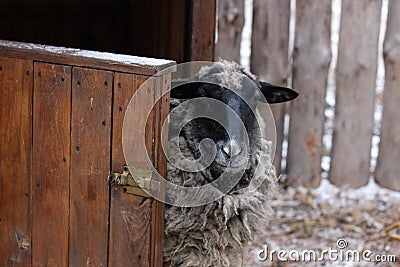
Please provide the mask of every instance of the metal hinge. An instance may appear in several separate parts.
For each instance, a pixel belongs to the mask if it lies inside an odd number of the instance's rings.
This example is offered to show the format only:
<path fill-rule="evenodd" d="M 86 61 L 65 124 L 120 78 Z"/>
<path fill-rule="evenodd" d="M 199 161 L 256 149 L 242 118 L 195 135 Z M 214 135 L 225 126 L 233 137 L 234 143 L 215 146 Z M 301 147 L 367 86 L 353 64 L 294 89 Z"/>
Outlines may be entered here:
<path fill-rule="evenodd" d="M 114 186 L 120 186 L 125 193 L 137 195 L 145 197 L 152 197 L 148 193 L 143 190 L 152 192 L 160 190 L 160 182 L 151 180 L 152 175 L 152 171 L 124 166 L 123 173 L 113 173 L 109 175 L 107 181 L 109 185 Z"/>

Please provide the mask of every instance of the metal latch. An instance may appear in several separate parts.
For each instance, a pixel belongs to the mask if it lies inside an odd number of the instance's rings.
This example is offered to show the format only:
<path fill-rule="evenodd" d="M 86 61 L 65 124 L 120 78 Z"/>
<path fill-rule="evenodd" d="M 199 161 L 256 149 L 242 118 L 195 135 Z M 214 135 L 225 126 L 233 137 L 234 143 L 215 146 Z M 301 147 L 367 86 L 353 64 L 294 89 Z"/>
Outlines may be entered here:
<path fill-rule="evenodd" d="M 160 191 L 160 182 L 151 180 L 152 175 L 152 171 L 148 170 L 141 169 L 135 168 L 129 168 L 128 166 L 124 166 L 122 173 L 113 173 L 108 176 L 107 183 L 112 186 L 121 186 L 124 193 L 137 195 L 145 197 L 152 197 L 148 193 L 143 190 L 144 189 L 147 191 Z"/>

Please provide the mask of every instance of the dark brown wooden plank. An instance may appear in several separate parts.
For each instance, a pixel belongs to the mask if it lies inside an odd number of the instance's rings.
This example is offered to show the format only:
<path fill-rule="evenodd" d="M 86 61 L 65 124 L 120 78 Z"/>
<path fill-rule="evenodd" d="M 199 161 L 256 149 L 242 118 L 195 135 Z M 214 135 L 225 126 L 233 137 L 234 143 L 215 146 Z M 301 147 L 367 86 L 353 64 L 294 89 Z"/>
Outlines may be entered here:
<path fill-rule="evenodd" d="M 166 157 L 162 154 L 160 145 L 161 139 L 161 121 L 163 121 L 169 111 L 169 101 L 168 95 L 163 97 L 155 106 L 155 98 L 170 87 L 170 75 L 168 74 L 146 82 L 140 90 L 136 92 L 136 99 L 131 104 L 126 112 L 130 116 L 134 116 L 134 121 L 125 119 L 123 127 L 124 131 L 128 132 L 133 137 L 126 140 L 130 140 L 125 143 L 124 151 L 128 165 L 133 168 L 150 169 L 149 163 L 146 158 L 148 157 L 154 166 L 158 169 L 160 174 L 166 176 Z M 141 213 L 139 218 L 124 223 L 123 228 L 127 229 L 138 228 L 129 238 L 130 242 L 138 245 L 142 252 L 135 259 L 139 260 L 140 266 L 162 266 L 163 256 L 164 224 L 164 203 L 152 199 L 143 199 L 140 208 L 142 212 L 149 207 L 151 212 L 145 217 Z M 141 147 L 142 142 L 144 142 L 147 150 L 147 155 L 138 153 L 137 149 Z M 139 215 L 133 211 L 132 214 L 125 212 L 132 217 Z M 141 238 L 142 244 L 137 244 L 138 237 Z M 147 111 L 152 110 L 152 111 L 147 119 Z M 143 203 L 149 203 L 151 206 L 144 206 Z M 138 251 L 134 250 L 133 254 L 137 255 Z M 110 245 L 113 246 L 113 240 Z M 127 254 L 132 256 L 132 253 Z M 125 232 L 125 239 L 127 234 Z"/>
<path fill-rule="evenodd" d="M 331 1 L 323 1 L 303 0 L 296 3 L 296 24 L 294 45 L 293 66 L 293 87 L 300 92 L 300 96 L 296 100 L 291 103 L 288 156 L 287 161 L 287 170 L 290 183 L 303 185 L 309 187 L 315 187 L 319 185 L 321 177 L 321 169 L 322 141 L 324 117 L 326 83 L 330 61 L 330 33 Z"/>
<path fill-rule="evenodd" d="M 283 86 L 287 86 L 288 72 L 288 54 L 289 32 L 290 4 L 290 0 L 283 0 L 279 1 L 271 0 L 254 0 L 253 11 L 252 49 L 251 54 L 251 70 L 260 80 Z M 285 109 L 285 104 L 270 106 L 275 119 L 277 138 L 276 148 L 274 161 L 274 165 L 277 169 L 277 173 L 280 173 L 283 137 Z"/>
<path fill-rule="evenodd" d="M 168 89 L 169 90 L 171 83 L 171 77 L 170 73 L 158 78 L 158 80 L 155 95 L 161 97 L 155 107 L 155 125 L 154 123 L 155 148 L 154 152 L 155 156 L 155 166 L 159 174 L 167 180 L 167 166 L 166 151 L 163 151 L 162 142 L 164 142 L 164 148 L 167 148 L 167 139 L 162 139 L 162 128 L 170 110 L 169 104 L 170 100 Z M 151 248 L 153 256 L 152 266 L 163 266 L 164 232 L 165 203 L 158 200 L 153 200 L 152 207 L 152 229 L 151 233 L 152 237 Z M 161 186 L 161 195 L 162 197 L 165 192 Z M 164 138 L 167 137 L 168 132 L 166 132 Z"/>
<path fill-rule="evenodd" d="M 192 14 L 191 15 L 191 25 L 190 30 L 191 34 L 189 39 L 190 44 L 189 59 L 191 61 L 212 61 L 214 58 L 215 23 L 216 17 L 216 0 L 192 0 L 191 7 Z"/>
<path fill-rule="evenodd" d="M 140 135 L 144 136 L 145 145 L 147 152 L 147 156 L 150 160 L 152 165 L 154 166 L 156 154 L 155 153 L 156 146 L 155 139 L 155 122 L 158 110 L 156 109 L 155 99 L 157 91 L 158 82 L 160 81 L 160 77 L 158 78 L 149 80 L 143 84 L 144 89 L 137 92 L 140 96 L 137 104 L 132 111 L 137 117 L 141 121 L 145 121 L 145 132 L 142 132 L 142 129 L 137 129 L 136 123 L 131 125 L 131 132 L 135 132 L 135 136 Z M 148 244 L 146 249 L 148 252 L 148 261 L 150 266 L 155 266 L 154 263 L 153 235 L 154 215 L 154 198 L 149 198 L 150 205 L 151 215 L 149 219 L 150 230 L 149 231 L 150 235 L 149 239 L 150 243 Z M 132 166 L 144 169 L 150 169 L 149 163 L 142 156 L 135 156 L 134 160 L 128 160 L 128 162 L 132 162 Z M 135 138 L 134 143 L 136 147 L 138 143 L 143 141 L 138 138 Z M 146 121 L 147 109 L 148 111 L 150 107 L 151 111 Z M 142 123 L 138 124 L 142 126 Z"/>
<path fill-rule="evenodd" d="M 0 266 L 31 266 L 31 227 L 32 223 L 31 218 L 31 179 L 31 144 L 32 124 L 31 117 L 32 111 L 33 65 L 31 61 L 16 59 L 4 58 L 0 58 L 0 135 L 2 140 L 0 144 L 0 260 Z"/>
<path fill-rule="evenodd" d="M 234 61 L 240 64 L 240 49 L 242 30 L 244 23 L 244 0 L 218 0 L 218 24 L 218 39 L 215 45 L 215 59 L 217 60 L 220 58 Z"/>
<path fill-rule="evenodd" d="M 80 68 L 73 68 L 72 77 L 72 108 L 71 131 L 71 154 L 70 185 L 70 225 L 69 262 L 70 266 L 107 266 L 109 202 L 109 189 L 106 180 L 110 170 L 111 114 L 111 104 L 113 81 L 113 74 L 109 72 Z"/>
<path fill-rule="evenodd" d="M 96 68 L 106 70 L 110 70 L 147 75 L 155 74 L 157 71 L 165 68 L 174 65 L 175 61 L 139 57 L 106 53 L 68 48 L 39 45 L 33 44 L 0 40 L 0 56 L 14 57 L 58 64 Z"/>
<path fill-rule="evenodd" d="M 158 0 L 147 0 L 145 1 L 131 1 L 131 9 L 125 11 L 130 32 L 126 32 L 124 37 L 127 43 L 122 45 L 128 48 L 128 53 L 143 56 L 149 56 L 159 58 L 166 58 L 175 60 L 179 62 L 184 62 L 188 61 L 185 48 L 189 40 L 188 24 L 190 0 L 176 0 L 172 1 Z M 142 40 L 138 43 L 138 35 Z"/>
<path fill-rule="evenodd" d="M 36 266 L 68 266 L 69 187 L 70 149 L 70 121 L 71 99 L 71 67 L 39 63 L 35 63 L 34 67 L 33 142 L 32 181 L 33 185 L 32 206 L 33 217 L 32 236 L 33 241 L 32 256 L 32 263 Z"/>
<path fill-rule="evenodd" d="M 160 55 L 161 58 L 166 58 L 174 60 L 179 63 L 186 62 L 185 55 L 186 50 L 185 49 L 186 34 L 187 34 L 186 28 L 187 26 L 185 22 L 187 15 L 188 10 L 187 5 L 190 3 L 186 0 L 167 1 L 157 0 L 163 3 L 167 3 L 168 5 L 164 12 L 164 17 L 169 23 L 165 23 L 161 22 L 160 24 L 167 24 L 167 34 L 158 32 L 159 37 L 162 41 L 159 46 L 155 51 L 159 51 L 164 48 L 163 54 Z M 163 42 L 167 42 L 167 45 L 164 45 Z M 154 55 L 153 51 L 153 55 L 158 58 L 158 55 Z M 155 16 L 158 17 L 157 13 Z"/>
<path fill-rule="evenodd" d="M 110 231 L 109 266 L 150 266 L 150 248 L 151 214 L 151 200 L 138 196 L 123 193 L 120 189 L 115 187 L 111 188 Z M 112 172 L 121 172 L 124 165 L 126 164 L 122 148 L 122 127 L 126 109 L 134 93 L 143 83 L 149 77 L 141 76 L 136 76 L 125 74 L 115 73 L 114 86 L 112 150 Z M 153 100 L 153 96 L 149 95 L 143 102 L 142 108 L 152 104 Z M 141 107 L 137 106 L 138 118 L 144 118 L 146 115 L 139 112 Z M 147 138 L 152 140 L 152 134 Z M 131 136 L 135 136 L 134 132 Z"/>
<path fill-rule="evenodd" d="M 335 184 L 340 186 L 357 188 L 368 183 L 370 172 L 369 168 L 371 144 L 373 129 L 373 120 L 377 63 L 378 40 L 381 8 L 381 0 L 360 1 L 344 0 L 342 4 L 341 27 L 340 26 L 338 61 L 336 77 L 336 95 L 335 118 L 330 175 L 330 180 Z"/>
<path fill-rule="evenodd" d="M 400 72 L 400 49 L 399 42 L 400 34 L 399 30 L 400 26 L 400 1 L 390 1 L 386 34 L 384 44 L 385 76 L 385 86 L 383 104 L 383 113 L 379 153 L 375 175 L 376 181 L 383 186 L 395 190 L 400 191 L 400 181 L 399 177 L 400 169 L 400 122 L 399 117 L 400 89 L 400 82 L 398 75 Z"/>

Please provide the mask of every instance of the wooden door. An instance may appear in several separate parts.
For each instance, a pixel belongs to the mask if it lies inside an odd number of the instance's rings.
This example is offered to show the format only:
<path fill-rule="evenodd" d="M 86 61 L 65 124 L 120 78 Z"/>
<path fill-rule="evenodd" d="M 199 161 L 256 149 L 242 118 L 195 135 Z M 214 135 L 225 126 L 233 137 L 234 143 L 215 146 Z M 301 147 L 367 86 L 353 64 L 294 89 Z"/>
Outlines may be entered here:
<path fill-rule="evenodd" d="M 124 113 L 131 97 L 144 81 L 162 69 L 174 65 L 173 61 L 140 58 L 12 42 L 0 41 L 0 132 L 1 136 L 0 155 L 0 266 L 162 266 L 164 205 L 155 199 L 126 194 L 118 188 L 110 188 L 107 184 L 107 176 L 112 172 L 121 172 L 124 164 L 121 138 Z M 161 150 L 159 124 L 165 119 L 169 106 L 168 96 L 166 95 L 155 106 L 151 114 L 146 139 L 147 148 L 155 166 L 161 174 L 166 172 L 166 162 Z M 170 74 L 162 74 L 148 89 L 148 98 L 142 102 L 153 106 L 155 96 L 166 91 L 170 85 Z M 138 107 L 138 116 L 143 115 Z"/>

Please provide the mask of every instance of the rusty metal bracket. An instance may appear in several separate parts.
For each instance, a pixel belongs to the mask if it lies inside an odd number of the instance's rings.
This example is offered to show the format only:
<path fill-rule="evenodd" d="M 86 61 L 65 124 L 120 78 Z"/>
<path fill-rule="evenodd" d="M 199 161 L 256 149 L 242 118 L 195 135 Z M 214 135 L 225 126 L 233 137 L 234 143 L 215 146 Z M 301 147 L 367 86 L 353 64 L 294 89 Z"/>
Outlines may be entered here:
<path fill-rule="evenodd" d="M 152 175 L 152 171 L 136 168 L 129 168 L 128 166 L 124 166 L 122 173 L 113 173 L 107 177 L 107 183 L 111 186 L 115 186 L 122 187 L 123 192 L 127 193 L 141 196 L 146 197 L 151 197 L 146 191 L 160 191 L 160 182 L 151 180 Z"/>

